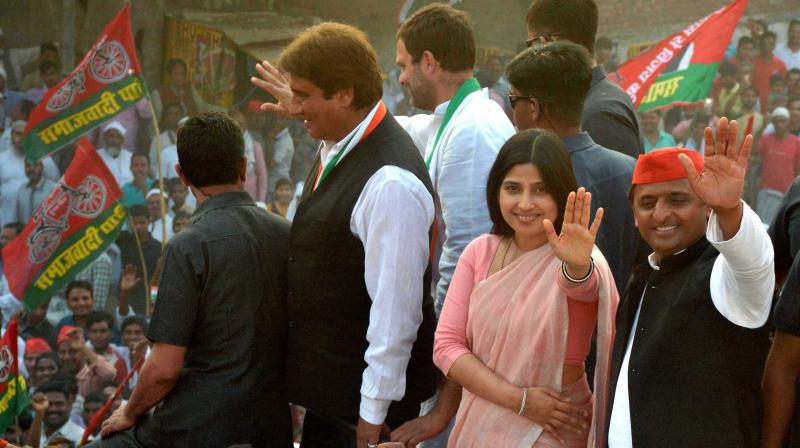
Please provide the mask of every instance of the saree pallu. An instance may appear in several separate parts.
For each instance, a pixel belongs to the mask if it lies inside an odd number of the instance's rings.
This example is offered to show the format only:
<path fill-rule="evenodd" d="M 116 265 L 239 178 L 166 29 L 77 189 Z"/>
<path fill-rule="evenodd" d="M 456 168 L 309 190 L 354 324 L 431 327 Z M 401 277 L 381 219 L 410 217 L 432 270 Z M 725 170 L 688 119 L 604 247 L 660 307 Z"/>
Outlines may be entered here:
<path fill-rule="evenodd" d="M 509 382 L 522 387 L 546 387 L 556 391 L 563 391 L 561 380 L 566 350 L 569 321 L 567 295 L 557 286 L 554 275 L 561 267 L 561 262 L 555 255 L 549 245 L 545 245 L 524 254 L 508 266 L 476 285 L 470 298 L 467 332 L 467 340 L 473 354 L 489 368 Z M 548 435 L 542 436 L 542 427 L 517 414 L 516 410 L 506 409 L 477 396 L 464 389 L 454 428 L 449 441 L 448 447 L 508 447 L 531 448 L 541 438 L 546 447 Z M 614 317 L 619 299 L 609 267 L 601 252 L 595 247 L 592 255 L 598 275 L 597 363 L 595 373 L 595 394 L 593 401 L 592 424 L 587 434 L 575 440 L 570 439 L 570 447 L 595 446 L 595 440 L 604 441 L 605 409 L 608 385 L 608 372 L 614 329 Z M 579 385 L 570 393 L 581 395 Z"/>

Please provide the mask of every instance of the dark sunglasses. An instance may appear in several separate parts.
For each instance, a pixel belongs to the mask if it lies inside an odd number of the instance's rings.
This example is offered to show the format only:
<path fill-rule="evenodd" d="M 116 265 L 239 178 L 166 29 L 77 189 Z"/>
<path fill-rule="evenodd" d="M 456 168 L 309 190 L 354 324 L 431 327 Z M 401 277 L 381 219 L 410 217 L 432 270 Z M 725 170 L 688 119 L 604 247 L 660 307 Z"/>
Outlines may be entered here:
<path fill-rule="evenodd" d="M 520 100 L 527 100 L 529 101 L 535 98 L 531 95 L 515 95 L 509 94 L 508 97 L 512 109 L 514 108 L 516 103 Z"/>

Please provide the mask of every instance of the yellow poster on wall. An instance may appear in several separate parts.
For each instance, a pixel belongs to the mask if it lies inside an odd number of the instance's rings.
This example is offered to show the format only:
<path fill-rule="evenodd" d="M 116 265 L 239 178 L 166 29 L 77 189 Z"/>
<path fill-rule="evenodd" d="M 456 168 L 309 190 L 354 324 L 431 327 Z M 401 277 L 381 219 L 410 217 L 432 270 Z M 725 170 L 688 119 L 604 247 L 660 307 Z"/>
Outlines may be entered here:
<path fill-rule="evenodd" d="M 236 47 L 233 41 L 223 33 L 200 24 L 182 19 L 167 17 L 165 25 L 164 47 L 164 62 L 174 58 L 182 59 L 186 63 L 188 70 L 187 76 L 195 89 L 206 103 L 228 109 L 233 103 L 233 97 L 235 84 L 236 54 Z M 162 83 L 167 81 L 163 78 Z"/>

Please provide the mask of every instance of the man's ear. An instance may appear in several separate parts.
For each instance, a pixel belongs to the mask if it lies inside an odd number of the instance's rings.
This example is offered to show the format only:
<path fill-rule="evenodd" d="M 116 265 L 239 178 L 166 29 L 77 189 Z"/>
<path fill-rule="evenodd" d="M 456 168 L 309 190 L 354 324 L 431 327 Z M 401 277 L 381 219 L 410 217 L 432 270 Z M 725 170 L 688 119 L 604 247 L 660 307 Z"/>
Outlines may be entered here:
<path fill-rule="evenodd" d="M 240 159 L 240 166 L 239 168 L 240 172 L 239 177 L 242 183 L 245 183 L 247 179 L 247 158 L 248 157 L 244 156 Z"/>
<path fill-rule="evenodd" d="M 420 69 L 425 75 L 429 77 L 433 75 L 437 70 L 439 68 L 439 64 L 432 52 L 428 50 L 425 50 L 422 55 L 419 63 Z"/>
<path fill-rule="evenodd" d="M 176 174 L 177 173 L 179 178 L 184 185 L 189 189 L 191 186 L 191 184 L 182 171 L 180 166 L 177 162 L 175 165 Z"/>
<path fill-rule="evenodd" d="M 543 110 L 541 104 L 537 98 L 531 98 L 528 102 L 529 107 L 528 110 L 532 123 L 539 123 L 543 118 Z"/>

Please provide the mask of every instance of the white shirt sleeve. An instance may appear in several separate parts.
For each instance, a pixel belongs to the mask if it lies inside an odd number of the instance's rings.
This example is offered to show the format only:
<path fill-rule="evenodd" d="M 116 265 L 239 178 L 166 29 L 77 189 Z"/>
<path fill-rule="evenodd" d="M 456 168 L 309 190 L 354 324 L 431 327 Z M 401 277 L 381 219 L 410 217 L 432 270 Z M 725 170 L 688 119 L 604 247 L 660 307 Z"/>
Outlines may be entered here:
<path fill-rule="evenodd" d="M 774 268 L 774 255 L 771 241 L 759 218 L 748 205 L 744 203 L 741 224 L 737 234 L 725 242 L 716 213 L 712 213 L 708 222 L 706 238 L 720 253 L 715 262 L 711 273 L 710 290 L 713 303 L 719 312 L 732 323 L 747 328 L 757 328 L 765 324 L 768 318 L 775 283 Z"/>
<path fill-rule="evenodd" d="M 383 424 L 392 400 L 401 400 L 405 394 L 406 382 L 405 372 L 411 355 L 412 347 L 423 319 L 422 308 L 424 274 L 429 260 L 429 231 L 434 215 L 434 207 L 431 195 L 420 180 L 408 171 L 394 166 L 384 166 L 369 179 L 353 210 L 350 223 L 351 231 L 362 241 L 365 252 L 365 283 L 372 302 L 367 336 L 368 346 L 364 356 L 367 366 L 362 376 L 360 417 L 372 424 Z"/>

